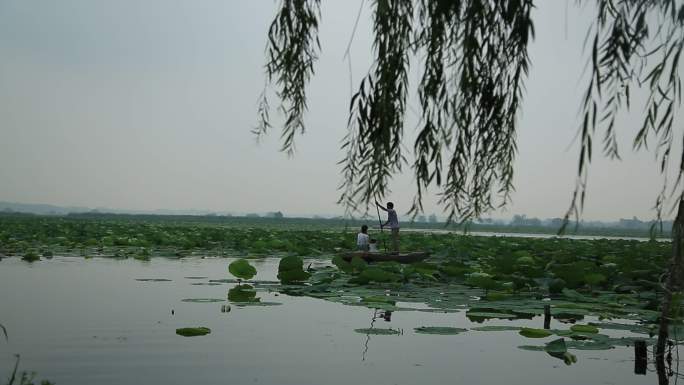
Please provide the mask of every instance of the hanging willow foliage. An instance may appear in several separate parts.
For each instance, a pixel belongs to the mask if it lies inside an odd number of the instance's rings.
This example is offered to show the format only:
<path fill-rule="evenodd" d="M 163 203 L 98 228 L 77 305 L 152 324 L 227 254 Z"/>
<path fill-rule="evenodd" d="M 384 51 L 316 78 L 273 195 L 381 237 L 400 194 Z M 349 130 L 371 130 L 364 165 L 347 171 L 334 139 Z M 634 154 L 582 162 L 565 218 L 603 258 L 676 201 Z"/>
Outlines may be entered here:
<path fill-rule="evenodd" d="M 680 57 L 684 44 L 684 5 L 682 1 L 666 0 L 640 0 L 622 1 L 596 0 L 597 14 L 587 36 L 591 39 L 591 50 L 590 67 L 592 72 L 582 103 L 581 144 L 578 168 L 578 178 L 571 205 L 565 217 L 566 225 L 571 214 L 579 218 L 585 199 L 589 164 L 592 159 L 593 140 L 597 130 L 603 131 L 603 151 L 606 156 L 619 159 L 616 119 L 619 113 L 630 109 L 630 90 L 641 88 L 648 90 L 648 97 L 644 107 L 645 113 L 641 127 L 634 139 L 632 147 L 636 150 L 648 147 L 649 138 L 654 138 L 656 142 L 654 151 L 659 161 L 660 173 L 665 177 L 662 189 L 656 200 L 655 208 L 660 219 L 667 198 L 675 197 L 675 208 L 682 197 L 682 177 L 684 173 L 684 151 L 681 155 L 675 183 L 668 186 L 668 168 L 675 138 L 673 130 L 674 119 L 681 102 Z"/>
<path fill-rule="evenodd" d="M 413 144 L 413 167 L 416 183 L 416 194 L 411 211 L 416 214 L 422 211 L 422 195 L 431 186 L 439 189 L 440 201 L 449 214 L 449 220 L 466 220 L 508 203 L 513 189 L 513 164 L 516 153 L 516 120 L 529 67 L 528 46 L 534 35 L 531 0 L 372 0 L 375 61 L 351 100 L 347 134 L 343 142 L 341 203 L 354 210 L 388 194 L 389 180 L 407 164 L 403 139 L 409 68 L 412 60 L 422 72 L 417 90 L 420 103 L 421 119 L 417 138 Z M 681 0 L 575 0 L 578 5 L 589 3 L 596 7 L 596 18 L 589 31 L 591 77 L 581 104 L 580 147 L 577 184 L 566 220 L 573 215 L 579 217 L 585 198 L 588 166 L 591 161 L 594 135 L 602 131 L 603 151 L 608 157 L 619 158 L 616 119 L 619 113 L 630 108 L 630 90 L 646 87 L 649 93 L 643 125 L 634 141 L 634 149 L 646 148 L 653 137 L 662 173 L 666 175 L 675 135 L 673 123 L 681 100 L 679 60 L 684 42 L 684 6 Z M 312 75 L 319 47 L 317 33 L 321 3 L 317 0 L 283 0 L 269 31 L 267 74 L 270 83 L 274 83 L 286 118 L 282 133 L 284 151 L 293 152 L 295 133 L 304 130 L 303 116 L 306 109 L 306 86 Z M 665 184 L 655 203 L 659 216 L 667 198 L 682 190 L 683 154 L 674 186 Z M 258 134 L 264 134 L 270 126 L 265 96 L 260 105 Z"/>
<path fill-rule="evenodd" d="M 266 67 L 267 80 L 278 87 L 277 95 L 282 101 L 280 108 L 286 118 L 281 137 L 283 141 L 282 150 L 291 154 L 294 150 L 294 139 L 297 132 L 303 133 L 305 129 L 303 117 L 307 107 L 306 94 L 306 86 L 314 72 L 314 66 L 320 46 L 318 35 L 318 21 L 320 17 L 320 0 L 283 0 L 278 14 L 270 26 L 268 33 L 269 44 L 267 49 L 268 61 Z M 253 131 L 258 137 L 265 134 L 271 126 L 269 122 L 269 107 L 265 91 L 259 104 L 259 124 Z"/>

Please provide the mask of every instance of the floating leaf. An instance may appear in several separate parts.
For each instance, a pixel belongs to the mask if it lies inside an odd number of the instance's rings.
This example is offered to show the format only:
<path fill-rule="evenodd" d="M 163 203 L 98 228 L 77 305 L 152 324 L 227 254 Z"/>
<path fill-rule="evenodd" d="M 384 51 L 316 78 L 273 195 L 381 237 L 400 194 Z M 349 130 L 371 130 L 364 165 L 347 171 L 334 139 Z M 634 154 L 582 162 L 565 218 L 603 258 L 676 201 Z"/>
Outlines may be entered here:
<path fill-rule="evenodd" d="M 519 334 L 525 337 L 530 338 L 544 338 L 549 336 L 553 334 L 553 333 L 548 330 L 542 329 L 529 328 L 523 327 L 519 332 Z"/>
<path fill-rule="evenodd" d="M 366 297 L 362 297 L 362 301 L 365 302 L 373 302 L 377 303 L 382 302 L 387 303 L 394 304 L 397 302 L 391 298 L 393 297 L 385 296 L 364 296 Z"/>
<path fill-rule="evenodd" d="M 219 302 L 223 302 L 226 300 L 215 298 L 189 298 L 185 299 L 182 299 L 181 302 L 202 303 L 210 303 Z"/>
<path fill-rule="evenodd" d="M 392 329 L 376 328 L 363 328 L 359 329 L 354 329 L 355 332 L 363 334 L 376 335 L 397 335 L 401 334 L 399 330 Z"/>
<path fill-rule="evenodd" d="M 644 334 L 649 334 L 653 331 L 650 328 L 645 326 L 632 324 L 632 325 L 628 324 L 624 324 L 608 322 L 602 323 L 590 323 L 590 325 L 595 326 L 602 329 L 617 330 L 629 331 L 633 333 Z"/>
<path fill-rule="evenodd" d="M 462 333 L 467 331 L 468 329 L 459 328 L 451 327 L 426 327 L 422 327 L 414 328 L 414 332 L 421 334 L 449 335 L 454 335 Z"/>
<path fill-rule="evenodd" d="M 466 315 L 469 318 L 493 318 L 508 319 L 512 319 L 517 318 L 517 315 L 508 313 L 504 313 L 484 312 L 467 312 Z"/>
<path fill-rule="evenodd" d="M 520 330 L 520 327 L 511 326 L 495 325 L 486 325 L 488 326 L 483 326 L 471 328 L 471 330 L 480 331 L 516 331 Z"/>
<path fill-rule="evenodd" d="M 584 333 L 598 333 L 599 329 L 595 326 L 591 325 L 574 325 L 570 328 L 573 332 Z"/>
<path fill-rule="evenodd" d="M 504 300 L 510 297 L 510 295 L 506 293 L 496 292 L 489 292 L 484 298 L 488 301 L 499 301 Z"/>
<path fill-rule="evenodd" d="M 176 329 L 176 334 L 186 337 L 200 336 L 205 335 L 211 333 L 210 329 L 206 327 L 192 327 L 188 328 L 182 328 Z"/>
<path fill-rule="evenodd" d="M 238 307 L 264 307 L 277 306 L 282 305 L 282 303 L 276 302 L 260 301 L 258 298 L 256 301 L 240 302 L 234 302 L 234 305 Z"/>

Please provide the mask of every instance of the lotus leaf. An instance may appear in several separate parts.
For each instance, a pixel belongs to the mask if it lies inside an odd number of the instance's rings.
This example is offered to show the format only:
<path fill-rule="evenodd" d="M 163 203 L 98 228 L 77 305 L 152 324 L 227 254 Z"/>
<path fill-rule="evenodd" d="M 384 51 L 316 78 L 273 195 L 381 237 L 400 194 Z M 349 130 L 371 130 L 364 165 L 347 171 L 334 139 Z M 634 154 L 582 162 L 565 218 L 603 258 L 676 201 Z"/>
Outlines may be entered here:
<path fill-rule="evenodd" d="M 183 299 L 180 301 L 185 302 L 200 303 L 204 303 L 224 302 L 224 300 L 223 299 L 213 298 L 186 298 L 188 299 Z"/>
<path fill-rule="evenodd" d="M 229 272 L 234 276 L 240 279 L 248 280 L 255 276 L 257 273 L 256 269 L 252 266 L 249 263 L 246 259 L 238 259 L 229 264 Z"/>
<path fill-rule="evenodd" d="M 278 271 L 299 270 L 303 270 L 303 259 L 298 256 L 289 256 L 280 259 L 279 265 L 278 267 Z"/>
<path fill-rule="evenodd" d="M 597 327 L 592 325 L 574 325 L 570 328 L 573 332 L 584 333 L 598 333 L 599 331 Z"/>
<path fill-rule="evenodd" d="M 200 336 L 212 333 L 210 329 L 205 327 L 191 327 L 189 328 L 182 328 L 176 329 L 176 334 L 186 337 Z"/>
<path fill-rule="evenodd" d="M 347 273 L 352 273 L 353 269 L 353 266 L 348 262 L 346 261 L 339 255 L 332 258 L 332 262 L 339 270 L 344 272 Z"/>
<path fill-rule="evenodd" d="M 354 256 L 351 260 L 350 265 L 351 263 L 352 268 L 357 271 L 362 271 L 368 266 L 367 262 L 358 256 Z"/>
<path fill-rule="evenodd" d="M 363 334 L 374 335 L 398 335 L 402 333 L 398 330 L 393 329 L 375 328 L 363 328 L 359 329 L 354 329 L 355 332 Z"/>
<path fill-rule="evenodd" d="M 553 294 L 557 294 L 562 293 L 562 290 L 566 287 L 566 283 L 563 279 L 559 278 L 555 278 L 550 282 L 549 287 L 549 292 Z"/>
<path fill-rule="evenodd" d="M 511 326 L 497 325 L 486 325 L 488 326 L 483 326 L 471 328 L 471 330 L 480 331 L 516 331 L 520 330 L 520 327 Z"/>
<path fill-rule="evenodd" d="M 525 337 L 530 338 L 542 338 L 547 337 L 553 334 L 553 333 L 548 330 L 542 329 L 528 328 L 524 327 L 520 329 L 519 334 Z"/>
<path fill-rule="evenodd" d="M 282 283 L 296 283 L 306 281 L 310 277 L 310 273 L 303 271 L 303 261 L 301 257 L 295 256 L 289 256 L 281 259 L 279 264 L 278 273 L 278 279 L 280 279 Z"/>
<path fill-rule="evenodd" d="M 584 276 L 584 281 L 588 284 L 592 286 L 594 286 L 605 282 L 606 280 L 606 276 L 600 273 L 589 273 Z"/>
<path fill-rule="evenodd" d="M 499 287 L 499 283 L 494 280 L 489 274 L 480 272 L 478 273 L 471 273 L 469 277 L 466 279 L 465 283 L 470 286 L 478 287 L 483 289 L 486 291 Z"/>
<path fill-rule="evenodd" d="M 388 282 L 396 282 L 400 280 L 399 276 L 395 274 L 376 267 L 368 267 L 362 271 L 359 278 L 366 281 L 371 282 L 381 282 L 379 283 Z"/>
<path fill-rule="evenodd" d="M 466 315 L 469 318 L 480 318 L 484 319 L 493 318 L 508 319 L 512 319 L 517 318 L 517 315 L 513 314 L 504 313 L 484 312 L 467 312 Z"/>
<path fill-rule="evenodd" d="M 423 327 L 414 328 L 414 332 L 421 334 L 425 334 L 448 335 L 454 335 L 462 333 L 467 331 L 468 329 L 459 328 L 451 327 L 427 327 L 423 326 Z"/>
<path fill-rule="evenodd" d="M 576 356 L 572 354 L 567 351 L 567 346 L 564 339 L 562 338 L 550 342 L 546 344 L 544 349 L 548 354 L 552 356 L 563 360 L 566 365 L 570 365 L 573 363 L 577 362 Z"/>
<path fill-rule="evenodd" d="M 263 307 L 278 306 L 283 304 L 279 302 L 277 302 L 261 301 L 257 298 L 255 301 L 239 302 L 234 302 L 234 305 L 238 307 Z"/>

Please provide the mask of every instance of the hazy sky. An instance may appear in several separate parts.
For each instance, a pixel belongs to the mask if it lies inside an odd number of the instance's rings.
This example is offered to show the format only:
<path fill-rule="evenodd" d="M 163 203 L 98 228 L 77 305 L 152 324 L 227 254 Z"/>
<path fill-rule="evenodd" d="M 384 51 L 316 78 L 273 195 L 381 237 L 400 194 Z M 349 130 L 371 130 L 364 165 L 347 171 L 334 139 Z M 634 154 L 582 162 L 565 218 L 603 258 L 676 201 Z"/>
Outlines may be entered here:
<path fill-rule="evenodd" d="M 309 92 L 308 132 L 298 140 L 296 156 L 292 159 L 279 152 L 278 131 L 258 146 L 250 132 L 256 121 L 257 98 L 264 86 L 263 65 L 267 28 L 278 6 L 276 1 L 174 0 L 64 0 L 56 1 L 0 0 L 0 200 L 125 209 L 200 209 L 243 212 L 283 210 L 286 214 L 343 213 L 337 205 L 341 138 L 345 134 L 349 93 L 348 64 L 342 60 L 360 1 L 324 0 L 320 36 L 323 49 Z M 543 217 L 561 216 L 567 208 L 574 184 L 578 143 L 572 141 L 577 131 L 579 99 L 585 83 L 580 80 L 585 60 L 582 44 L 592 12 L 575 9 L 574 0 L 539 1 L 535 11 L 536 39 L 531 50 L 532 66 L 520 121 L 514 202 L 506 211 L 492 214 L 498 217 L 521 213 Z M 641 108 L 635 108 L 637 115 L 621 119 L 623 162 L 601 160 L 599 147 L 591 170 L 585 219 L 613 219 L 634 215 L 648 219 L 661 182 L 652 153 L 632 154 L 630 145 Z M 372 62 L 370 12 L 366 5 L 352 48 L 353 78 L 356 84 Z M 414 191 L 411 175 L 396 177 L 391 198 L 402 211 L 408 208 Z M 405 127 L 410 137 L 416 125 L 416 115 L 409 110 Z M 432 196 L 426 203 L 426 213 L 441 212 Z"/>

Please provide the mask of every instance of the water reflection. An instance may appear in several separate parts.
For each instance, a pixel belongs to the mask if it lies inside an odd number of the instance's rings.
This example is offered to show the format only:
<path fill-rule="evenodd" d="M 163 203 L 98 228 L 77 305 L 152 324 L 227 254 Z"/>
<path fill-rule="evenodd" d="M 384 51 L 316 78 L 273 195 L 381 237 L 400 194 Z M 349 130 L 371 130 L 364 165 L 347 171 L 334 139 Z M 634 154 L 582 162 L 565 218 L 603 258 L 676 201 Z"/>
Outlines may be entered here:
<path fill-rule="evenodd" d="M 253 286 L 246 284 L 241 284 L 243 285 L 238 285 L 230 289 L 227 294 L 227 299 L 232 302 L 237 303 L 243 303 L 258 302 L 261 300 L 256 295 L 256 291 Z"/>
<path fill-rule="evenodd" d="M 679 372 L 679 356 L 678 345 L 675 345 L 672 341 L 668 341 L 667 346 L 667 353 L 663 356 L 656 356 L 655 363 L 658 380 L 658 385 L 669 385 L 671 377 L 674 377 L 674 384 L 677 384 L 678 379 L 684 379 L 684 375 Z M 674 369 L 673 366 L 673 349 L 677 359 Z M 635 374 L 637 370 L 637 363 L 635 360 Z M 635 355 L 636 353 L 636 345 L 635 347 Z"/>
<path fill-rule="evenodd" d="M 382 318 L 386 322 L 391 322 L 392 311 L 379 311 L 379 309 L 374 309 L 370 324 L 369 331 L 374 328 L 375 322 L 377 319 Z M 362 355 L 362 361 L 366 361 L 367 353 L 369 348 L 369 344 L 371 337 L 371 333 L 369 332 L 366 335 L 366 339 L 364 343 L 364 349 Z"/>

